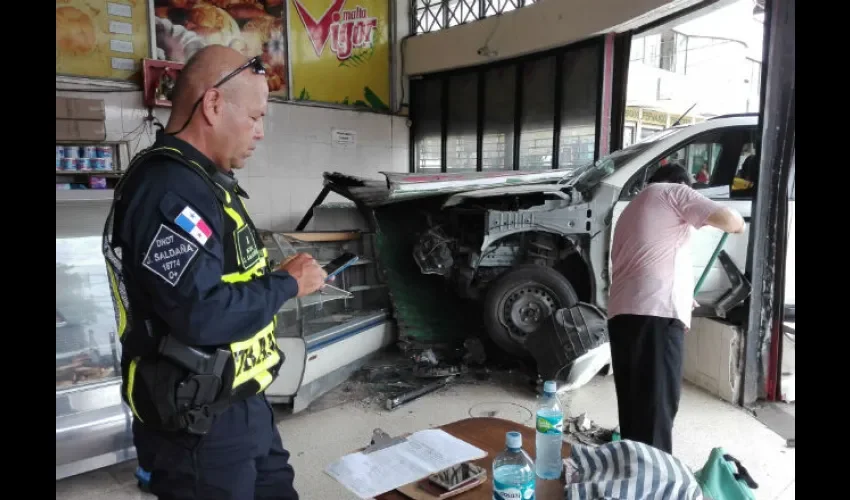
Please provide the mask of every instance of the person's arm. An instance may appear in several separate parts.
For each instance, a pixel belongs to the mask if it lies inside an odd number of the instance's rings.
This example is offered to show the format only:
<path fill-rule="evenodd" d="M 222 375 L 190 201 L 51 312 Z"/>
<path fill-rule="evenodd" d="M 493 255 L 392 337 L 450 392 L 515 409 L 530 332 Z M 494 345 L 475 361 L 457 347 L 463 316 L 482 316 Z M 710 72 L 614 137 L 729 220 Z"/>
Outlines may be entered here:
<path fill-rule="evenodd" d="M 705 223 L 728 233 L 743 233 L 745 226 L 745 222 L 742 216 L 736 211 L 728 207 L 722 206 L 713 211 L 706 220 Z"/>
<path fill-rule="evenodd" d="M 705 225 L 709 225 L 730 233 L 739 233 L 744 231 L 744 221 L 739 213 L 712 200 L 686 185 L 681 184 L 673 186 L 669 191 L 669 200 L 673 208 L 683 220 L 698 229 Z"/>
<path fill-rule="evenodd" d="M 173 171 L 164 179 L 157 179 L 165 188 L 152 188 L 138 203 L 126 221 L 125 227 L 132 247 L 133 269 L 136 281 L 149 300 L 153 312 L 167 324 L 170 334 L 190 345 L 219 345 L 247 339 L 269 323 L 285 302 L 298 294 L 299 286 L 295 278 L 285 271 L 278 270 L 248 282 L 228 283 L 222 281 L 224 258 L 223 244 L 224 228 L 223 212 L 211 190 L 195 174 L 178 167 L 172 167 Z M 176 222 L 181 212 L 193 219 L 200 218 L 209 229 L 209 237 L 196 237 Z"/>

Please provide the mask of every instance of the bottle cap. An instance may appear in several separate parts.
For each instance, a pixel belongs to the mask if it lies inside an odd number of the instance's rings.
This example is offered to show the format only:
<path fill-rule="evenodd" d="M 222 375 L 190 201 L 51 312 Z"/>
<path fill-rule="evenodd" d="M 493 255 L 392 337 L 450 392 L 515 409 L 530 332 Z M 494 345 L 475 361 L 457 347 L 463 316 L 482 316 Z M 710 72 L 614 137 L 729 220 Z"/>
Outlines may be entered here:
<path fill-rule="evenodd" d="M 545 381 L 543 387 L 544 392 L 547 393 L 553 394 L 556 392 L 557 386 L 555 381 L 551 380 L 547 381 Z"/>
<path fill-rule="evenodd" d="M 511 431 L 506 433 L 506 446 L 511 449 L 518 449 L 522 447 L 522 436 L 519 432 Z"/>

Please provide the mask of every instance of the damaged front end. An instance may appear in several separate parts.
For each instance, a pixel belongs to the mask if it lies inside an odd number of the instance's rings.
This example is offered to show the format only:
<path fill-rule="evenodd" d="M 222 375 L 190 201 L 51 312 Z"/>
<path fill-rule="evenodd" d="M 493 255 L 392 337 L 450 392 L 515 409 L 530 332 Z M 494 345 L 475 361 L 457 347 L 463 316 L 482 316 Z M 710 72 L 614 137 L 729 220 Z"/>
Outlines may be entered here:
<path fill-rule="evenodd" d="M 511 358 L 534 365 L 538 375 L 561 381 L 562 388 L 574 388 L 584 384 L 611 361 L 607 345 L 607 331 L 598 331 L 599 325 L 605 326 L 604 313 L 592 306 L 596 294 L 589 250 L 590 240 L 602 222 L 592 205 L 579 193 L 563 183 L 565 172 L 425 175 L 386 174 L 386 183 L 337 174 L 325 174 L 325 192 L 335 192 L 354 202 L 378 236 L 378 260 L 387 281 L 398 327 L 400 347 L 405 351 L 418 354 L 434 346 L 461 346 L 469 339 L 484 340 L 490 356 Z M 588 324 L 566 330 L 567 318 L 584 317 Z"/>

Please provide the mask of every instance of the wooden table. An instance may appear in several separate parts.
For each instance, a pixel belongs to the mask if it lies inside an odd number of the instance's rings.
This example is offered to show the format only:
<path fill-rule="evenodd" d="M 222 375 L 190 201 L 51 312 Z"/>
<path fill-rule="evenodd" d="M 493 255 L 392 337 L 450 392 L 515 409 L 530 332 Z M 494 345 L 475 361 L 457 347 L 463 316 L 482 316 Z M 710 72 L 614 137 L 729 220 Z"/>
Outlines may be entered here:
<path fill-rule="evenodd" d="M 494 459 L 505 447 L 505 436 L 508 431 L 517 431 L 521 433 L 523 441 L 523 448 L 533 460 L 536 455 L 536 438 L 535 429 L 507 420 L 496 418 L 482 417 L 484 418 L 470 418 L 458 421 L 438 427 L 446 432 L 487 452 L 487 456 L 472 463 L 487 469 L 487 482 L 467 492 L 458 495 L 450 498 L 458 500 L 489 500 L 493 499 L 492 482 L 492 463 Z M 559 480 L 537 480 L 535 499 L 540 500 L 560 500 L 564 498 L 564 481 L 563 477 Z M 376 500 L 410 500 L 404 495 L 394 490 L 376 497 Z M 562 457 L 567 458 L 570 453 L 570 446 L 567 442 L 562 444 Z"/>

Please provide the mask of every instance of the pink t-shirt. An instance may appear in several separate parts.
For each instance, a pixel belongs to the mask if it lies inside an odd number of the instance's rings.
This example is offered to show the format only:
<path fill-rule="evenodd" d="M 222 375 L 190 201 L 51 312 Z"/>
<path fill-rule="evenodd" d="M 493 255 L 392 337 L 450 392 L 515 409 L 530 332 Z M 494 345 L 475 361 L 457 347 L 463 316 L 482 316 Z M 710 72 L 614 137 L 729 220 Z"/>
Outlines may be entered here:
<path fill-rule="evenodd" d="M 657 183 L 648 186 L 627 206 L 617 221 L 614 233 L 611 257 L 612 265 L 612 279 L 608 307 L 608 318 L 621 314 L 645 315 L 680 319 L 689 329 L 693 302 L 694 278 L 690 247 L 691 227 L 701 228 L 709 216 L 722 206 L 683 184 Z"/>

